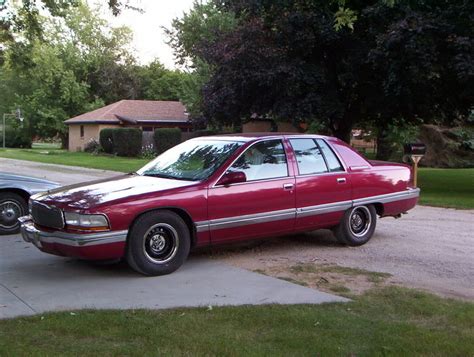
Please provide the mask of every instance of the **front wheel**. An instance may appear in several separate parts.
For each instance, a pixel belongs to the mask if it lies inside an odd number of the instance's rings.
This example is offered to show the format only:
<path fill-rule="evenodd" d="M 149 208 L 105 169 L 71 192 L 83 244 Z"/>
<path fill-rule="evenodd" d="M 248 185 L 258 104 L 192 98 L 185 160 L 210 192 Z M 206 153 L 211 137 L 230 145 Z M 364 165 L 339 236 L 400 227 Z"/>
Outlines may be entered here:
<path fill-rule="evenodd" d="M 340 224 L 333 229 L 333 232 L 339 242 L 351 246 L 359 246 L 368 242 L 372 236 L 375 230 L 377 217 L 376 211 L 373 205 L 366 206 L 358 206 L 348 209 L 341 220 Z"/>
<path fill-rule="evenodd" d="M 145 275 L 155 276 L 169 274 L 178 269 L 185 262 L 190 250 L 190 233 L 187 226 L 181 217 L 173 212 L 163 211 L 150 212 L 143 215 L 136 220 L 130 232 L 127 246 L 126 259 L 129 265 L 136 271 Z"/>
<path fill-rule="evenodd" d="M 27 203 L 24 198 L 17 194 L 12 192 L 2 192 L 0 195 L 0 235 L 12 234 L 20 232 L 20 225 L 18 221 L 18 218 L 27 214 L 28 210 Z"/>

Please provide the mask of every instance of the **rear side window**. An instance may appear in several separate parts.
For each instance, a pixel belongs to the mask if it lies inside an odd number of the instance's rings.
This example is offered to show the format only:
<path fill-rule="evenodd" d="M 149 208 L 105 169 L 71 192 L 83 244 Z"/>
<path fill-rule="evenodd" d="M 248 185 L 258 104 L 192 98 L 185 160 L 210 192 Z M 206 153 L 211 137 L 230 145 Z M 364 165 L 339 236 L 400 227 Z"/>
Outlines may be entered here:
<path fill-rule="evenodd" d="M 335 172 L 344 170 L 339 160 L 332 150 L 324 140 L 318 139 L 316 141 L 321 149 L 326 160 L 326 162 L 330 172 Z"/>
<path fill-rule="evenodd" d="M 300 175 L 321 173 L 328 172 L 328 170 L 323 156 L 320 149 L 316 143 L 313 139 L 289 139 L 295 153 L 296 158 L 299 172 Z"/>

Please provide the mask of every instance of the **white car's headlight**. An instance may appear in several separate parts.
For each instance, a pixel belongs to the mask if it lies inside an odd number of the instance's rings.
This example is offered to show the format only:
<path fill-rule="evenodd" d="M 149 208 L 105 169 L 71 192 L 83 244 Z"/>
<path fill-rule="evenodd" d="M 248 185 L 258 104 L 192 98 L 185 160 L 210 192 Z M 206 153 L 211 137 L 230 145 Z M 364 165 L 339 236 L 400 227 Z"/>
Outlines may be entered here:
<path fill-rule="evenodd" d="M 98 214 L 81 214 L 70 212 L 64 212 L 65 222 L 68 228 L 80 230 L 90 230 L 94 231 L 109 230 L 109 223 L 107 219 L 104 215 Z"/>

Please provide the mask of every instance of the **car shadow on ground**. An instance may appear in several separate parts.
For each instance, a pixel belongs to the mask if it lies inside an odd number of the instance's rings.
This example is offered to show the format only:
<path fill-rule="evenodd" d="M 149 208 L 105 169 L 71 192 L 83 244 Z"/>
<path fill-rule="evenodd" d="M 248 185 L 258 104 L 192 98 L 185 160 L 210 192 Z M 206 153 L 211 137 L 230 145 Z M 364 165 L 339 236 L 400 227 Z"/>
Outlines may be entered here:
<path fill-rule="evenodd" d="M 243 241 L 221 244 L 213 246 L 197 248 L 191 252 L 191 256 L 196 257 L 216 257 L 237 254 L 244 254 L 247 252 L 257 252 L 265 250 L 282 250 L 286 249 L 290 246 L 294 248 L 300 248 L 304 249 L 306 247 L 310 248 L 319 247 L 333 248 L 344 247 L 338 243 L 330 230 L 322 229 L 320 230 L 304 233 L 300 233 L 254 240 Z"/>

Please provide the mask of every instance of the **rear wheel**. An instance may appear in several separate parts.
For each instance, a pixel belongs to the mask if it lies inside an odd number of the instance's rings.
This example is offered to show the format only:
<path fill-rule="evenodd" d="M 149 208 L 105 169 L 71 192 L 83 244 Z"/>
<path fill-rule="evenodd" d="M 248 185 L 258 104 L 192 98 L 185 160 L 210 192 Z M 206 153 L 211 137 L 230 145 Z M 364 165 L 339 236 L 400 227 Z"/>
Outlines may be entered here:
<path fill-rule="evenodd" d="M 28 210 L 27 203 L 24 198 L 17 194 L 12 192 L 2 192 L 0 195 L 0 235 L 2 235 L 18 233 L 20 229 L 20 225 L 18 221 L 19 217 L 26 215 Z"/>
<path fill-rule="evenodd" d="M 126 259 L 129 265 L 135 270 L 145 275 L 157 276 L 171 273 L 178 269 L 185 261 L 190 251 L 190 233 L 187 226 L 180 216 L 170 211 L 164 211 L 149 212 L 138 218 L 131 229 L 127 247 Z"/>
<path fill-rule="evenodd" d="M 333 232 L 337 239 L 340 243 L 352 246 L 359 246 L 368 242 L 372 236 L 375 230 L 377 216 L 375 208 L 371 205 L 366 206 L 358 206 L 348 209 L 345 213 L 339 225 L 334 228 Z"/>

